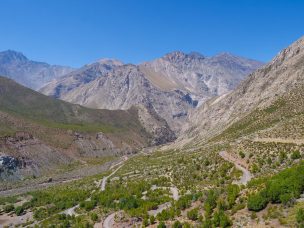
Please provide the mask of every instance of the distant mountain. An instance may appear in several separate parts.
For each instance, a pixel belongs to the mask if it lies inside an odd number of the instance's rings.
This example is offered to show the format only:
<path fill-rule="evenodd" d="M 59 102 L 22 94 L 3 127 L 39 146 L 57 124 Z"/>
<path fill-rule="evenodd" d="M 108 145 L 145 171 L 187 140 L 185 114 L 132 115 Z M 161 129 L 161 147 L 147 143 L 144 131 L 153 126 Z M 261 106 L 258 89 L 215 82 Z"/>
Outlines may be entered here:
<path fill-rule="evenodd" d="M 205 57 L 197 53 L 186 54 L 181 52 L 172 52 L 159 59 L 138 65 L 124 64 L 115 60 L 103 60 L 86 66 L 51 82 L 40 90 L 42 93 L 59 98 L 63 100 L 93 108 L 101 108 L 114 110 L 119 109 L 127 109 L 134 105 L 141 105 L 155 111 L 156 114 L 167 121 L 171 129 L 178 133 L 185 122 L 189 111 L 193 109 L 208 98 L 226 93 L 232 89 L 251 72 L 260 67 L 262 63 L 256 61 L 234 56 L 230 54 L 222 54 L 212 57 Z"/>
<path fill-rule="evenodd" d="M 0 75 L 3 75 L 12 79 L 23 85 L 36 90 L 40 88 L 47 83 L 53 79 L 57 78 L 70 72 L 74 70 L 74 69 L 70 67 L 54 65 L 50 65 L 46 63 L 33 61 L 24 56 L 22 53 L 10 50 L 6 51 L 0 52 Z"/>
<path fill-rule="evenodd" d="M 234 56 L 228 53 L 222 53 L 212 57 L 205 57 L 198 53 L 194 53 L 187 54 L 178 51 L 167 54 L 163 57 L 150 62 L 143 63 L 139 66 L 149 80 L 157 87 L 166 91 L 177 89 L 189 92 L 191 94 L 202 98 L 203 100 L 211 96 L 216 96 L 227 92 L 235 88 L 243 78 L 256 69 L 262 66 L 261 62 L 256 61 Z"/>

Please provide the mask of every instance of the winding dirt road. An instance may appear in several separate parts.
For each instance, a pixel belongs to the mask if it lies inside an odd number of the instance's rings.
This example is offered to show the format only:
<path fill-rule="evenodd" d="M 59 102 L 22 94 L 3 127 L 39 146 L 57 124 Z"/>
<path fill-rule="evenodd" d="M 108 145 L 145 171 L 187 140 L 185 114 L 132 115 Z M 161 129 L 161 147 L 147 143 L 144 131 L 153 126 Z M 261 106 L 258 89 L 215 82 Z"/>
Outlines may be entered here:
<path fill-rule="evenodd" d="M 119 164 L 119 167 L 113 171 L 110 175 L 106 176 L 102 179 L 101 185 L 100 189 L 101 187 L 101 191 L 105 191 L 106 184 L 109 177 L 110 178 L 112 176 L 123 166 L 124 162 L 128 160 L 128 157 L 126 156 L 124 156 L 124 160 L 119 163 L 118 163 L 114 166 L 118 166 Z M 113 165 L 110 169 L 114 167 Z"/>
<path fill-rule="evenodd" d="M 223 159 L 234 164 L 236 168 L 242 171 L 243 173 L 243 174 L 240 180 L 234 183 L 242 185 L 240 184 L 246 185 L 252 178 L 252 176 L 249 170 L 248 171 L 248 166 L 245 161 L 241 160 L 237 158 L 236 158 L 227 152 L 225 151 L 221 151 L 219 154 Z"/>
<path fill-rule="evenodd" d="M 104 220 L 103 224 L 103 228 L 112 228 L 115 222 L 114 221 L 116 214 L 117 213 L 113 213 L 111 214 Z"/>

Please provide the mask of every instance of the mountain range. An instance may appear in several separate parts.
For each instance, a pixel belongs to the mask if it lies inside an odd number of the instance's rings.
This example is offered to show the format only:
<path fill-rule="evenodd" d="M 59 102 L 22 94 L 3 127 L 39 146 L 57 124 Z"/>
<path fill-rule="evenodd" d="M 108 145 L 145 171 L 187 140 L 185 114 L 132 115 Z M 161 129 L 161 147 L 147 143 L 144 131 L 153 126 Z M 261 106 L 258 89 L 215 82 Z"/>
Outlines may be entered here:
<path fill-rule="evenodd" d="M 230 91 L 244 79 L 251 72 L 262 66 L 261 62 L 256 61 L 234 56 L 227 53 L 223 53 L 209 58 L 197 53 L 192 53 L 188 54 L 177 51 L 168 54 L 160 58 L 150 62 L 146 62 L 138 65 L 126 64 L 116 60 L 104 59 L 94 63 L 85 66 L 64 76 L 54 80 L 38 91 L 47 95 L 67 101 L 72 103 L 79 104 L 92 108 L 100 108 L 113 110 L 122 109 L 128 109 L 132 106 L 136 106 L 141 105 L 154 112 L 166 121 L 171 129 L 178 135 L 182 127 L 187 120 L 189 112 L 211 97 L 221 95 Z"/>
<path fill-rule="evenodd" d="M 102 59 L 53 79 L 37 91 L 25 87 L 6 77 L 0 77 L 0 194 L 26 193 L 17 197 L 0 198 L 1 214 L 6 216 L 0 224 L 38 224 L 44 227 L 67 225 L 78 227 L 83 224 L 107 227 L 159 226 L 190 227 L 301 227 L 304 223 L 303 197 L 304 185 L 304 36 L 279 53 L 267 64 L 223 53 L 212 57 L 206 57 L 198 53 L 172 52 L 158 59 L 137 65 L 124 63 L 113 59 Z M 25 215 L 30 217 L 26 222 L 11 219 Z M 56 185 L 46 190 L 32 191 L 41 188 Z"/>

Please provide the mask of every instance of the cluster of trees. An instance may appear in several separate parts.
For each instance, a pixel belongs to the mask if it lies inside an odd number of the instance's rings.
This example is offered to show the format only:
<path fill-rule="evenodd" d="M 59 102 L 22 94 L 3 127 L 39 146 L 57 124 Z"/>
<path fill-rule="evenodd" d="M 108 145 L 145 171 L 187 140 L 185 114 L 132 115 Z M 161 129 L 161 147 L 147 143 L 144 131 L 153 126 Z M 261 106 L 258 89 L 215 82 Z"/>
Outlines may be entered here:
<path fill-rule="evenodd" d="M 125 186 L 119 183 L 111 183 L 111 187 L 106 189 L 106 191 L 94 193 L 91 197 L 92 201 L 96 201 L 97 205 L 103 208 L 107 208 L 116 210 L 124 210 L 132 216 L 144 218 L 147 216 L 147 211 L 155 209 L 159 206 L 158 205 L 162 204 L 171 200 L 169 190 L 159 189 L 151 190 L 152 183 L 145 181 L 139 181 L 135 182 L 127 182 Z M 147 192 L 146 199 L 142 199 L 143 195 L 142 194 L 143 192 Z"/>
<path fill-rule="evenodd" d="M 201 226 L 206 228 L 217 227 L 228 227 L 232 225 L 232 222 L 228 216 L 225 212 L 225 210 L 230 209 L 234 204 L 235 206 L 235 201 L 238 196 L 239 192 L 239 187 L 236 185 L 231 185 L 227 187 L 226 195 L 226 199 L 224 202 L 220 197 L 220 193 L 214 190 L 210 190 L 204 193 L 189 194 L 182 197 L 176 202 L 168 209 L 163 211 L 157 215 L 157 219 L 162 222 L 168 220 L 172 220 L 181 214 L 181 211 L 186 209 L 190 207 L 192 202 L 199 199 L 204 203 L 203 208 L 204 206 L 205 215 L 200 214 L 198 208 L 194 208 L 188 211 L 187 214 L 188 219 L 194 221 L 198 221 L 203 225 Z M 187 227 L 187 224 L 182 224 L 177 220 L 173 225 L 173 227 Z M 164 223 L 160 223 L 161 227 L 165 227 Z"/>
<path fill-rule="evenodd" d="M 228 187 L 227 196 L 227 201 L 231 203 L 227 203 L 223 201 L 224 200 L 219 199 L 219 193 L 214 190 L 208 190 L 206 198 L 204 202 L 205 218 L 203 222 L 203 227 L 205 228 L 218 227 L 218 226 L 223 227 L 228 227 L 232 225 L 232 221 L 229 218 L 225 213 L 224 210 L 228 209 L 228 204 L 234 205 L 236 197 L 237 197 L 238 193 L 237 188 L 238 190 L 238 186 L 234 187 L 236 185 L 232 185 Z"/>
<path fill-rule="evenodd" d="M 259 211 L 265 208 L 269 202 L 274 203 L 282 203 L 286 205 L 290 204 L 296 199 L 300 197 L 300 195 L 304 190 L 304 162 L 301 163 L 285 170 L 272 177 L 266 182 L 266 186 L 261 190 L 253 195 L 249 196 L 247 204 L 249 210 L 255 211 Z"/>

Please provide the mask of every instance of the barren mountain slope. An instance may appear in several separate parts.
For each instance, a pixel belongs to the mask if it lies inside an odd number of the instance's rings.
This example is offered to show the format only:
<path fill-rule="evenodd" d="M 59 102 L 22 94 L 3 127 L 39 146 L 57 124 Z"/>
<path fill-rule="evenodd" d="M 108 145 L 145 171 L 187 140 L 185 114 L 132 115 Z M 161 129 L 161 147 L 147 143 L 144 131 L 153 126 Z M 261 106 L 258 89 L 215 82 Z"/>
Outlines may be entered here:
<path fill-rule="evenodd" d="M 204 142 L 204 140 L 220 133 L 231 124 L 236 122 L 254 110 L 258 109 L 262 109 L 270 105 L 281 96 L 304 83 L 304 39 L 303 37 L 282 51 L 268 64 L 262 68 L 254 72 L 233 91 L 229 93 L 216 98 L 211 99 L 190 116 L 190 122 L 183 135 L 183 139 L 189 138 L 195 138 L 195 141 L 199 141 Z"/>
<path fill-rule="evenodd" d="M 198 53 L 194 53 L 186 54 L 182 52 L 172 52 L 163 57 L 150 62 L 140 64 L 141 71 L 145 72 L 145 76 L 157 87 L 165 91 L 169 91 L 175 89 L 179 89 L 190 93 L 203 99 L 213 96 L 221 95 L 235 88 L 245 77 L 253 71 L 262 66 L 261 62 L 234 56 L 228 53 L 221 53 L 212 57 L 205 57 Z"/>

